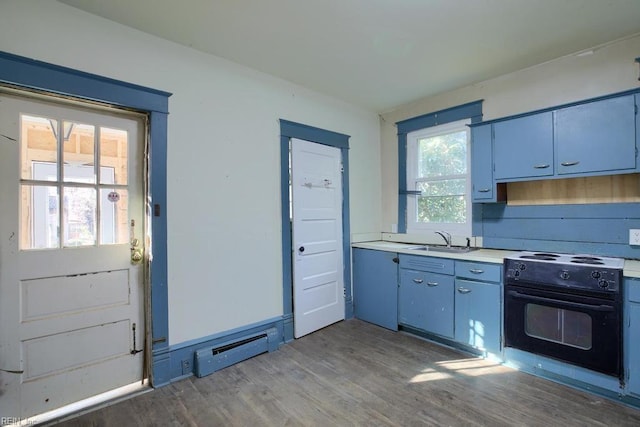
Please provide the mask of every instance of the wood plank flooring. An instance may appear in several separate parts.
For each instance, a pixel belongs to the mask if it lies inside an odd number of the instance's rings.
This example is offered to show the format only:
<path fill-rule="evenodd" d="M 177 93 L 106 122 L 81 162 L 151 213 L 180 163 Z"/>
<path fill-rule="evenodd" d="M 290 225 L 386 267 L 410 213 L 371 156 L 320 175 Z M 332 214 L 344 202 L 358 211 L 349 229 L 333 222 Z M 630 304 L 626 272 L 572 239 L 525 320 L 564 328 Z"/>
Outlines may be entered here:
<path fill-rule="evenodd" d="M 520 372 L 400 333 L 395 333 L 358 320 L 352 319 L 331 326 L 283 346 L 276 352 L 261 355 L 200 379 L 193 377 L 58 424 L 58 426 L 252 426 L 416 426 L 640 426 L 640 411 L 617 403 Z"/>

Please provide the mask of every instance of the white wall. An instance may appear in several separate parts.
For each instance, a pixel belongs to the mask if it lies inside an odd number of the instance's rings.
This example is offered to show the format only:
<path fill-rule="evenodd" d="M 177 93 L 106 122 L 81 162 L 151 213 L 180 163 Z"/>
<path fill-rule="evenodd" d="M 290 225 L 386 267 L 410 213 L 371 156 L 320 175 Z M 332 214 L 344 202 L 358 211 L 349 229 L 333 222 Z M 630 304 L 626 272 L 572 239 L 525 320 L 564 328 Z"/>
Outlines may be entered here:
<path fill-rule="evenodd" d="M 638 79 L 638 64 L 633 61 L 640 56 L 640 34 L 630 38 L 593 49 L 593 53 L 581 56 L 573 55 L 568 56 L 496 78 L 420 100 L 381 115 L 381 135 L 383 231 L 391 231 L 391 224 L 397 223 L 398 194 L 397 133 L 395 122 L 477 100 L 483 99 L 483 119 L 488 120 L 590 98 L 640 87 Z"/>
<path fill-rule="evenodd" d="M 279 118 L 286 119 L 350 135 L 351 232 L 356 233 L 379 232 L 381 228 L 380 207 L 380 129 L 377 115 L 300 87 L 213 56 L 203 54 L 85 13 L 56 2 L 32 0 L 3 0 L 0 4 L 0 50 L 170 92 L 168 134 L 168 187 L 169 323 L 170 345 L 282 315 L 282 282 L 279 172 Z"/>

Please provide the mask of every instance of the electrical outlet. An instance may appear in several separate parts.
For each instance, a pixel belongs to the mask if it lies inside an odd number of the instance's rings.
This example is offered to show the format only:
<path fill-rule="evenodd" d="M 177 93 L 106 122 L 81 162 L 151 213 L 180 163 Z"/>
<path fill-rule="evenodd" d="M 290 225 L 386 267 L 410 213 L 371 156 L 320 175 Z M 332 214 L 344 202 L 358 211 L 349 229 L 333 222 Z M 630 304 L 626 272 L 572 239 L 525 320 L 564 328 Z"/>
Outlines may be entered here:
<path fill-rule="evenodd" d="M 640 229 L 629 229 L 629 244 L 632 245 L 640 245 Z"/>
<path fill-rule="evenodd" d="M 182 360 L 182 374 L 185 375 L 191 373 L 191 364 L 189 360 L 185 359 L 186 360 Z"/>

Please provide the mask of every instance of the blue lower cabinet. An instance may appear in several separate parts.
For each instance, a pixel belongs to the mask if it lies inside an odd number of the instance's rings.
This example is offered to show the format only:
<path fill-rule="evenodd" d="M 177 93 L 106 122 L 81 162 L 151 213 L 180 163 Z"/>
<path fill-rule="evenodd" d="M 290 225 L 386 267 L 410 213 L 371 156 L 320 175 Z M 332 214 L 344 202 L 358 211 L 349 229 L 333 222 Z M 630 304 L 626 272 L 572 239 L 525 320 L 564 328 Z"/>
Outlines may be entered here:
<path fill-rule="evenodd" d="M 354 248 L 352 252 L 353 260 L 353 267 L 354 313 L 356 318 L 393 330 L 398 330 L 398 259 L 396 253 L 358 248 Z"/>
<path fill-rule="evenodd" d="M 627 392 L 640 397 L 640 279 L 625 279 L 624 286 L 627 297 L 625 303 L 625 329 L 624 333 L 625 351 L 624 365 L 626 370 L 627 378 Z"/>
<path fill-rule="evenodd" d="M 398 312 L 400 324 L 423 330 L 427 332 L 449 338 L 454 338 L 454 280 L 453 276 L 421 271 L 405 269 L 400 269 L 400 283 L 398 301 Z"/>
<path fill-rule="evenodd" d="M 455 284 L 455 340 L 459 342 L 485 351 L 498 356 L 501 352 L 501 288 L 499 284 L 478 282 L 460 279 L 456 279 Z"/>
<path fill-rule="evenodd" d="M 632 303 L 628 305 L 629 325 L 628 335 L 630 338 L 628 341 L 628 354 L 627 363 L 628 381 L 627 388 L 628 392 L 640 396 L 640 319 L 640 303 Z"/>

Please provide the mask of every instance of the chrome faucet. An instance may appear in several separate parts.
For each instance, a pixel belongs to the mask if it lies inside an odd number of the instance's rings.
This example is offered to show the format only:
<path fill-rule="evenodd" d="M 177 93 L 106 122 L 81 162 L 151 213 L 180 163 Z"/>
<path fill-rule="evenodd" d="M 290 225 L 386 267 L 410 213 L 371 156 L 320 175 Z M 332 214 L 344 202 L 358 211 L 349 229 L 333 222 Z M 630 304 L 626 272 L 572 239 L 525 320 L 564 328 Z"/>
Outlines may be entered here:
<path fill-rule="evenodd" d="M 445 241 L 448 248 L 451 247 L 452 238 L 450 233 L 443 231 L 435 231 L 435 233 L 441 236 Z"/>

